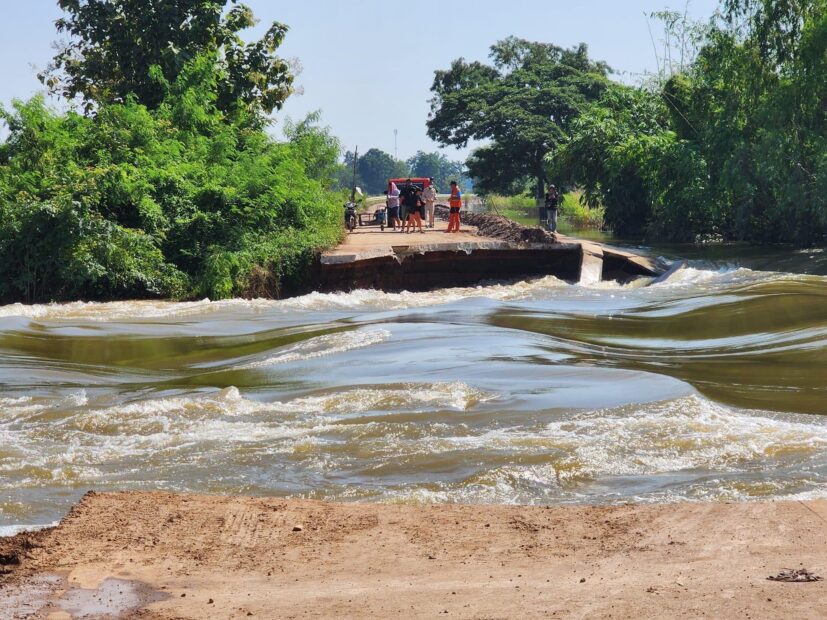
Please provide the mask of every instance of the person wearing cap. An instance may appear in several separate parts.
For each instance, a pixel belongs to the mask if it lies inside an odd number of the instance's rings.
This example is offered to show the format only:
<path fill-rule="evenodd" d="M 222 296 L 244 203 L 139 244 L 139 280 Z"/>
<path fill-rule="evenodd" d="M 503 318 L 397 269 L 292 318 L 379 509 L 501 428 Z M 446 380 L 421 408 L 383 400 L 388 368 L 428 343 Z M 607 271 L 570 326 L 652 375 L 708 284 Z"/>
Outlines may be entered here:
<path fill-rule="evenodd" d="M 462 195 L 460 190 L 456 181 L 451 181 L 450 184 L 449 211 L 449 216 L 448 227 L 446 231 L 448 233 L 460 231 L 460 212 L 462 205 Z"/>
<path fill-rule="evenodd" d="M 559 207 L 559 193 L 555 185 L 550 185 L 546 194 L 544 204 L 546 211 L 547 229 L 552 232 L 556 232 L 557 226 Z"/>
<path fill-rule="evenodd" d="M 430 178 L 428 187 L 424 188 L 421 196 L 425 206 L 425 215 L 427 219 L 429 228 L 434 228 L 435 216 L 435 205 L 437 197 L 437 192 L 434 183 L 434 178 Z"/>

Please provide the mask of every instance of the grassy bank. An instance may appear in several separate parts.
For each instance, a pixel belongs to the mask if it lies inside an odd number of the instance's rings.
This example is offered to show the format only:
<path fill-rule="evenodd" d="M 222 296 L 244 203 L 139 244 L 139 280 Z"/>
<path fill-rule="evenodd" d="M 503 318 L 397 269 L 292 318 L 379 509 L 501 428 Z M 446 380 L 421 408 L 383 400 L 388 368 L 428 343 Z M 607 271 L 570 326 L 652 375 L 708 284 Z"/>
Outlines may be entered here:
<path fill-rule="evenodd" d="M 489 195 L 485 197 L 485 204 L 487 209 L 526 225 L 536 225 L 538 221 L 537 209 L 534 198 L 526 195 L 510 196 Z M 576 191 L 565 194 L 560 208 L 559 215 L 562 221 L 571 228 L 580 229 L 602 229 L 604 212 L 602 207 L 593 209 L 581 203 L 581 192 Z"/>

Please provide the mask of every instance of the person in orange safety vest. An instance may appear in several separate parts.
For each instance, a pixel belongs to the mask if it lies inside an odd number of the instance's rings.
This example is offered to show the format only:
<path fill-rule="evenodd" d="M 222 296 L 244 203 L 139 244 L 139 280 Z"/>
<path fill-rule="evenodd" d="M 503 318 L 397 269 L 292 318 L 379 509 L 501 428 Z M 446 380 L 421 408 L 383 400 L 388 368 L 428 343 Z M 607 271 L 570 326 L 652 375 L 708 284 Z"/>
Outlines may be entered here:
<path fill-rule="evenodd" d="M 460 190 L 456 181 L 450 181 L 449 214 L 448 227 L 446 231 L 448 233 L 460 231 L 460 212 L 462 205 L 462 195 Z"/>

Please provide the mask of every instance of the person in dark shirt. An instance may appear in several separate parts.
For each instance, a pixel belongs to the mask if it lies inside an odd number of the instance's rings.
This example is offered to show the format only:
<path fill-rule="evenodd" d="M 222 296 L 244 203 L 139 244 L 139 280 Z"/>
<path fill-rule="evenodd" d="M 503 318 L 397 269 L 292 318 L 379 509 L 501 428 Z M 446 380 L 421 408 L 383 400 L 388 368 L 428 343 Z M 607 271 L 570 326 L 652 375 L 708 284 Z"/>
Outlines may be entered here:
<path fill-rule="evenodd" d="M 550 185 L 546 194 L 544 204 L 546 211 L 547 227 L 549 231 L 556 233 L 559 208 L 559 202 L 560 198 L 559 193 L 555 185 Z"/>
<path fill-rule="evenodd" d="M 411 179 L 407 179 L 400 189 L 399 202 L 400 200 L 400 207 L 399 211 L 402 224 L 399 232 L 405 232 L 405 226 L 408 220 L 408 198 L 409 194 L 414 193 L 416 189 L 411 182 Z"/>
<path fill-rule="evenodd" d="M 415 186 L 411 186 L 411 191 L 405 193 L 403 201 L 406 207 L 407 217 L 406 232 L 411 233 L 415 223 L 420 233 L 424 234 L 422 226 L 422 220 L 424 208 L 424 203 L 421 196 L 423 191 Z"/>

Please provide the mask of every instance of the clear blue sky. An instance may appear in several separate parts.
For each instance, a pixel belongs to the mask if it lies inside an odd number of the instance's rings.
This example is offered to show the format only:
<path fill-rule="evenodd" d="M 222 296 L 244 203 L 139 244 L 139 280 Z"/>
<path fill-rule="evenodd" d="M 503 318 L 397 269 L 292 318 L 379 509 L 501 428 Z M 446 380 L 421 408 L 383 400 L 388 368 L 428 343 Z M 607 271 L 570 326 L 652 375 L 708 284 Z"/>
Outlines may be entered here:
<path fill-rule="evenodd" d="M 427 138 L 425 126 L 433 70 L 448 67 L 453 59 L 485 60 L 491 43 L 510 35 L 568 47 L 584 41 L 594 58 L 607 61 L 626 81 L 633 82 L 636 75 L 655 70 L 656 63 L 644 13 L 670 8 L 683 9 L 684 0 L 508 0 L 419 0 L 415 2 L 395 0 L 245 0 L 261 20 L 257 32 L 274 19 L 286 23 L 291 28 L 280 54 L 299 59 L 304 70 L 297 80 L 305 93 L 291 98 L 277 119 L 289 115 L 296 119 L 321 108 L 324 122 L 341 138 L 346 149 L 359 145 L 361 151 L 373 146 L 394 153 L 394 129 L 399 129 L 398 155 L 405 159 L 418 150 L 434 151 L 438 146 Z M 57 38 L 53 22 L 61 15 L 54 0 L 1 0 L 0 55 L 3 59 L 0 101 L 7 103 L 13 98 L 26 98 L 41 89 L 34 74 L 46 65 L 54 52 L 50 44 Z M 690 0 L 689 11 L 693 18 L 706 21 L 718 6 L 718 0 Z M 450 148 L 444 151 L 451 159 L 463 159 L 466 153 Z"/>

